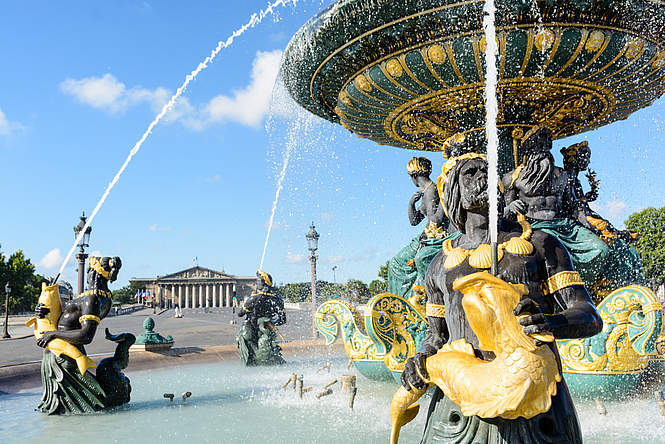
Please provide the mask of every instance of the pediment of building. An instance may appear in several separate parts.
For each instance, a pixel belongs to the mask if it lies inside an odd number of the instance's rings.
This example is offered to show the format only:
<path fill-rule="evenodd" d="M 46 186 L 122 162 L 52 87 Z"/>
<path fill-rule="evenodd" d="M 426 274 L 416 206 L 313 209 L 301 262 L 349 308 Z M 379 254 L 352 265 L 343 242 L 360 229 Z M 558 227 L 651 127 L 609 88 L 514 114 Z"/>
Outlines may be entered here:
<path fill-rule="evenodd" d="M 206 279 L 233 279 L 233 276 L 228 275 L 218 271 L 198 266 L 167 275 L 159 278 L 160 281 L 165 280 L 175 280 Z"/>

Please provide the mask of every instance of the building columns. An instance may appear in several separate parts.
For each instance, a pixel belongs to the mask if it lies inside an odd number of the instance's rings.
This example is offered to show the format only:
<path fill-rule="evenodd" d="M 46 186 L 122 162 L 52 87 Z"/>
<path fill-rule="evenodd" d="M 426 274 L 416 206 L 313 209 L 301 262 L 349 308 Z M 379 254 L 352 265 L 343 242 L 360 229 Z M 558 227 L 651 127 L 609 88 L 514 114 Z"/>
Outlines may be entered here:
<path fill-rule="evenodd" d="M 225 284 L 224 287 L 225 290 L 226 306 L 229 307 L 231 306 L 231 285 L 229 284 Z"/>
<path fill-rule="evenodd" d="M 178 287 L 178 305 L 181 309 L 184 308 L 183 303 L 182 285 L 179 284 Z"/>

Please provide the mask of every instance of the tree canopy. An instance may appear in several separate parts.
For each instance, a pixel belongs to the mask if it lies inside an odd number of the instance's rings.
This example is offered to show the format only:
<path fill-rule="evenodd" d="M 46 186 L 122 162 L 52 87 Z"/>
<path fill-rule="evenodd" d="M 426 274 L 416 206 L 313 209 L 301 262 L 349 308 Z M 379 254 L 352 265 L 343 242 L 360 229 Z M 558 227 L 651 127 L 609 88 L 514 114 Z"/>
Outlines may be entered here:
<path fill-rule="evenodd" d="M 47 282 L 46 278 L 34 272 L 35 268 L 30 259 L 26 258 L 22 250 L 19 250 L 7 257 L 0 251 L 0 291 L 3 296 L 1 300 L 2 310 L 4 311 L 4 290 L 6 283 L 9 283 L 11 290 L 9 301 L 9 312 L 12 313 L 24 312 L 33 310 L 37 302 L 41 289 L 42 282 Z"/>
<path fill-rule="evenodd" d="M 634 246 L 640 256 L 645 276 L 650 285 L 655 288 L 665 283 L 665 207 L 658 209 L 651 207 L 629 216 L 625 223 L 626 228 L 632 231 L 640 232 L 641 236 L 638 242 Z"/>

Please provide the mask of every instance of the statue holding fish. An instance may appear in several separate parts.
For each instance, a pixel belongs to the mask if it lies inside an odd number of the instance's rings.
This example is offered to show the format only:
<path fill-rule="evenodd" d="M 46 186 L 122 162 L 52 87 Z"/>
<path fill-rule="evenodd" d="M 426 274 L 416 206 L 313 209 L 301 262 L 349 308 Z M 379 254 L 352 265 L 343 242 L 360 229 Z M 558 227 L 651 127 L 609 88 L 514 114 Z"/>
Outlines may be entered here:
<path fill-rule="evenodd" d="M 115 356 L 100 361 L 96 376 L 88 369 L 98 366 L 86 355 L 85 346 L 91 343 L 102 320 L 107 316 L 112 304 L 108 283 L 116 279 L 122 264 L 119 257 L 90 257 L 87 278 L 89 289 L 78 297 L 62 304 L 58 293 L 57 285 L 44 285 L 35 310 L 35 316 L 25 324 L 33 327 L 37 345 L 44 348 L 41 370 L 43 394 L 38 410 L 50 414 L 68 414 L 87 413 L 124 404 L 129 401 L 130 386 L 129 379 L 121 372 L 128 364 L 128 349 L 135 340 L 134 334 L 126 333 L 112 335 L 106 329 L 106 338 L 117 343 Z"/>

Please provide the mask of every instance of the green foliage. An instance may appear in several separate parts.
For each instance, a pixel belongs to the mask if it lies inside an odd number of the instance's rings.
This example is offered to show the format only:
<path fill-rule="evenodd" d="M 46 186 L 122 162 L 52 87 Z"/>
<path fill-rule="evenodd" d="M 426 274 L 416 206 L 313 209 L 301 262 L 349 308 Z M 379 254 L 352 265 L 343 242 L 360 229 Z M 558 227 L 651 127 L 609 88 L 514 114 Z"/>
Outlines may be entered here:
<path fill-rule="evenodd" d="M 368 301 L 370 297 L 370 292 L 368 286 L 363 282 L 359 280 L 351 279 L 345 284 L 345 293 L 346 299 L 352 302 L 356 302 L 362 304 Z"/>
<path fill-rule="evenodd" d="M 387 290 L 388 276 L 389 261 L 386 261 L 386 263 L 380 267 L 378 274 L 378 275 L 386 284 L 386 288 Z"/>
<path fill-rule="evenodd" d="M 47 278 L 35 273 L 35 268 L 28 258 L 25 257 L 23 251 L 19 250 L 7 258 L 0 251 L 0 292 L 3 296 L 0 301 L 4 312 L 4 288 L 8 281 L 11 288 L 9 300 L 9 313 L 16 313 L 32 311 L 37 302 L 41 289 L 42 282 L 47 282 Z"/>
<path fill-rule="evenodd" d="M 650 285 L 655 288 L 665 283 L 665 207 L 658 209 L 651 207 L 629 216 L 625 223 L 626 228 L 632 231 L 640 232 L 641 236 L 638 242 L 634 245 L 640 256 L 645 276 Z"/>
<path fill-rule="evenodd" d="M 130 282 L 129 285 L 123 287 L 119 289 L 112 291 L 112 297 L 113 301 L 123 304 L 127 304 L 136 302 L 136 295 L 138 291 L 145 290 L 145 285 L 134 282 Z"/>
<path fill-rule="evenodd" d="M 369 287 L 370 297 L 372 297 L 378 294 L 387 292 L 388 287 L 387 283 L 381 280 L 376 279 L 370 282 Z"/>
<path fill-rule="evenodd" d="M 292 283 L 281 285 L 276 288 L 278 295 L 282 297 L 285 301 L 294 303 L 301 302 L 311 301 L 311 283 L 307 282 L 302 282 L 298 283 Z M 344 284 L 335 284 L 325 281 L 317 281 L 317 304 L 327 300 L 340 298 L 344 293 Z"/>

